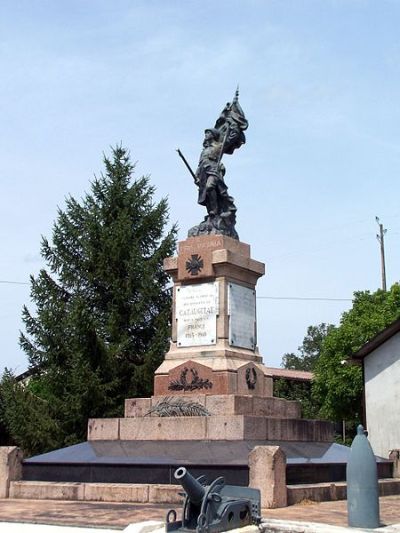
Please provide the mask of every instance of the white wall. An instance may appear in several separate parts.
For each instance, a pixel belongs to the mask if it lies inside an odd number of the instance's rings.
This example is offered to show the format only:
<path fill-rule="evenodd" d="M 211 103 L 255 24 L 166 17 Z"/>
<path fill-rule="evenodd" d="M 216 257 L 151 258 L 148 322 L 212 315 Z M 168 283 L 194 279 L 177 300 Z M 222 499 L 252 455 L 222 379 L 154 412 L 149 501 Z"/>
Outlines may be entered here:
<path fill-rule="evenodd" d="M 364 358 L 365 384 L 366 410 L 366 417 L 369 440 L 376 455 L 387 458 L 391 449 L 400 449 L 400 331 L 370 354 Z"/>

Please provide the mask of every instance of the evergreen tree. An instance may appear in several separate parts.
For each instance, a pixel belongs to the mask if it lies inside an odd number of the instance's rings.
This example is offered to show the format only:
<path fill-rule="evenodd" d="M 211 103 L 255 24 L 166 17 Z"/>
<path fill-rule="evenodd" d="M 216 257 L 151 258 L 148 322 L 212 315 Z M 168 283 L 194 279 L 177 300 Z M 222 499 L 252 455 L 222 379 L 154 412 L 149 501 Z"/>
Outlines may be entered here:
<path fill-rule="evenodd" d="M 40 419 L 48 419 L 42 426 L 49 428 L 51 436 L 47 435 L 41 447 L 36 439 L 25 439 L 6 404 L 4 417 L 16 442 L 32 453 L 85 440 L 87 418 L 122 415 L 124 398 L 151 395 L 154 369 L 161 363 L 167 347 L 170 330 L 171 295 L 167 288 L 168 279 L 162 267 L 164 258 L 173 254 L 175 248 L 176 228 L 163 235 L 169 217 L 166 199 L 154 204 L 154 188 L 150 186 L 148 176 L 132 181 L 133 167 L 126 149 L 118 147 L 113 150 L 111 158 L 104 157 L 105 173 L 91 183 L 91 190 L 80 202 L 69 196 L 64 210 L 59 209 L 53 229 L 52 242 L 42 238 L 41 253 L 48 267 L 31 279 L 31 297 L 37 309 L 34 315 L 24 306 L 23 316 L 26 332 L 21 334 L 20 344 L 28 356 L 30 365 L 37 370 L 23 394 L 17 388 L 13 398 L 19 404 L 18 412 L 34 398 L 41 407 Z M 10 376 L 6 376 L 7 391 L 10 397 Z"/>

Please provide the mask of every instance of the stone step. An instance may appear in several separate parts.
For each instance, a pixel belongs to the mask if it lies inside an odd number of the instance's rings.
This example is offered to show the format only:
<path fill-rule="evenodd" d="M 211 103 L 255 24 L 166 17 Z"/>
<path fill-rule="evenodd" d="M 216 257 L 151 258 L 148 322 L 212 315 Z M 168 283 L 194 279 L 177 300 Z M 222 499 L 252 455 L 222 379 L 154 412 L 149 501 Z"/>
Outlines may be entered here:
<path fill-rule="evenodd" d="M 111 483 L 95 483 L 61 482 L 19 481 L 14 481 L 10 483 L 10 498 L 19 499 L 60 500 L 88 501 L 125 502 L 148 503 L 180 503 L 184 500 L 179 493 L 182 492 L 182 487 L 178 485 Z"/>
<path fill-rule="evenodd" d="M 154 440 L 158 441 L 179 440 L 251 440 L 332 442 L 334 433 L 332 422 L 314 420 L 269 418 L 258 416 L 230 415 L 228 416 L 196 417 L 155 417 L 133 418 L 88 419 L 88 440 L 132 440 L 143 441 Z"/>
<path fill-rule="evenodd" d="M 151 503 L 160 503 L 181 504 L 183 500 L 182 495 L 182 487 L 178 485 L 166 485 L 107 483 L 90 483 L 19 481 L 12 481 L 10 485 L 10 498 L 17 499 L 88 501 Z M 333 483 L 327 483 L 296 485 L 287 485 L 288 505 L 292 505 L 308 500 L 319 502 L 326 501 L 345 500 L 347 496 L 346 482 L 337 482 Z M 400 495 L 400 479 L 379 479 L 380 496 Z"/>
<path fill-rule="evenodd" d="M 286 400 L 281 398 L 272 397 L 261 397 L 246 395 L 236 395 L 232 394 L 222 395 L 213 395 L 197 394 L 189 393 L 178 397 L 183 400 L 197 402 L 204 406 L 210 412 L 212 416 L 231 415 L 244 415 L 261 416 L 277 418 L 291 418 L 296 419 L 301 418 L 301 407 L 299 402 Z M 125 399 L 125 417 L 129 418 L 134 417 L 142 417 L 146 415 L 152 407 L 165 398 L 164 396 L 154 396 L 150 398 Z"/>
<path fill-rule="evenodd" d="M 335 482 L 333 483 L 301 484 L 297 485 L 288 485 L 287 489 L 288 505 L 293 505 L 306 500 L 316 501 L 317 502 L 326 501 L 345 500 L 347 497 L 347 486 L 346 482 Z M 380 496 L 396 495 L 400 494 L 400 478 L 390 478 L 388 479 L 379 479 L 379 490 Z"/>

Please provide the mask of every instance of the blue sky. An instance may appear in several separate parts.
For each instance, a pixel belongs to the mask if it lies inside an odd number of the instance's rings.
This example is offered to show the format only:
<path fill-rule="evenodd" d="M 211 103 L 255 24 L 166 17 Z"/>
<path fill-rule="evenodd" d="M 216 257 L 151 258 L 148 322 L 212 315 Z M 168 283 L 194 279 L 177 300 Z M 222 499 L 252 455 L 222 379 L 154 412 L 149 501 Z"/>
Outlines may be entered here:
<path fill-rule="evenodd" d="M 28 364 L 18 345 L 22 305 L 29 302 L 29 276 L 44 266 L 40 256 L 40 235 L 51 236 L 52 223 L 67 194 L 79 198 L 89 189 L 89 181 L 102 170 L 102 154 L 119 142 L 130 149 L 139 175 L 150 174 L 159 198 L 169 196 L 171 222 L 179 222 L 180 238 L 204 216 L 203 208 L 196 205 L 196 189 L 174 150 L 179 146 L 194 167 L 200 154 L 204 127 L 211 126 L 239 83 L 241 103 L 249 121 L 246 145 L 225 159 L 226 181 L 238 207 L 238 230 L 241 240 L 251 245 L 253 258 L 266 262 L 267 274 L 258 284 L 258 320 L 259 348 L 267 366 L 279 366 L 283 353 L 295 350 L 301 343 L 308 325 L 338 321 L 351 302 L 328 300 L 336 298 L 351 299 L 354 290 L 376 290 L 380 284 L 380 262 L 375 218 L 377 214 L 388 229 L 386 240 L 388 285 L 398 281 L 400 262 L 400 218 L 398 173 L 400 156 L 400 3 L 394 0 L 333 0 L 107 1 L 1 1 L 0 6 L 0 186 L 0 280 L 23 284 L 0 283 L 0 364 L 22 372 Z M 273 297 L 322 298 L 326 300 L 269 299 Z"/>

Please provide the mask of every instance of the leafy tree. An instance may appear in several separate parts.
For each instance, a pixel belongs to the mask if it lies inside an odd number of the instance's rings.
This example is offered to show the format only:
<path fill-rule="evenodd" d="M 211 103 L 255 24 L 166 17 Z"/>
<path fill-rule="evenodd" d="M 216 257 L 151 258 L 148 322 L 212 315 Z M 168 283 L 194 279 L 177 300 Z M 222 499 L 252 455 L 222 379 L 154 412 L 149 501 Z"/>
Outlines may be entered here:
<path fill-rule="evenodd" d="M 312 399 L 311 386 L 311 382 L 301 381 L 294 381 L 282 378 L 274 380 L 273 387 L 273 395 L 276 397 L 283 398 L 287 400 L 295 400 L 301 403 L 301 413 L 303 418 L 309 419 L 318 418 L 319 408 L 320 406 Z"/>
<path fill-rule="evenodd" d="M 281 366 L 286 369 L 308 371 L 312 372 L 320 355 L 322 344 L 326 336 L 335 327 L 331 324 L 322 323 L 316 326 L 310 326 L 308 327 L 306 336 L 304 337 L 302 345 L 298 347 L 299 354 L 287 353 L 283 356 Z"/>
<path fill-rule="evenodd" d="M 347 420 L 353 428 L 361 420 L 361 402 L 363 382 L 361 367 L 348 365 L 343 362 L 392 322 L 400 317 L 400 285 L 396 283 L 386 292 L 379 290 L 373 293 L 369 291 L 354 292 L 353 308 L 342 314 L 339 326 L 329 332 L 323 344 L 320 356 L 315 367 L 315 378 L 313 384 L 313 396 L 321 405 L 320 415 L 332 420 Z"/>
<path fill-rule="evenodd" d="M 53 227 L 52 242 L 42 237 L 41 252 L 48 269 L 42 269 L 36 278 L 31 277 L 31 297 L 36 307 L 35 315 L 24 306 L 23 316 L 26 332 L 21 334 L 20 345 L 28 356 L 30 366 L 38 371 L 25 388 L 15 383 L 9 373 L 5 378 L 5 419 L 12 435 L 18 444 L 32 452 L 36 452 L 81 441 L 85 438 L 88 417 L 117 416 L 121 414 L 125 397 L 151 395 L 154 369 L 160 364 L 167 347 L 170 328 L 171 295 L 167 288 L 168 279 L 162 267 L 164 258 L 173 254 L 175 247 L 176 227 L 164 234 L 168 218 L 168 208 L 165 198 L 156 204 L 153 199 L 154 191 L 147 176 L 131 181 L 134 168 L 125 149 L 118 147 L 113 149 L 111 158 L 104 157 L 105 173 L 91 183 L 90 192 L 79 202 L 71 197 L 67 197 L 65 210 L 59 209 L 57 219 Z M 34 421 L 43 421 L 36 426 L 35 435 L 22 430 L 24 409 Z"/>
<path fill-rule="evenodd" d="M 291 353 L 286 353 L 282 358 L 281 366 L 285 369 L 307 371 L 312 372 L 320 354 L 323 342 L 327 334 L 332 330 L 334 325 L 322 323 L 316 326 L 309 326 L 305 337 L 304 337 L 302 345 L 298 347 L 299 354 Z M 291 400 L 296 400 L 300 402 L 302 407 L 302 416 L 305 418 L 317 418 L 319 413 L 320 405 L 316 400 L 312 398 L 311 387 L 311 382 L 293 381 L 281 378 L 274 381 L 274 396 Z"/>

